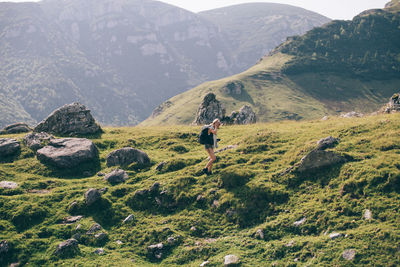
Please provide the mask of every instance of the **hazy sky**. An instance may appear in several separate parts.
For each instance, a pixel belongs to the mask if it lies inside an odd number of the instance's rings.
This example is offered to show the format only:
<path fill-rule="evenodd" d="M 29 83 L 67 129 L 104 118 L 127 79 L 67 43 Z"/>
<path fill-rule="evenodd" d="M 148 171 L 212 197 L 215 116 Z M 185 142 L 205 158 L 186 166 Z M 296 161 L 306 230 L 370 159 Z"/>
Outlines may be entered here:
<path fill-rule="evenodd" d="M 184 8 L 191 11 L 196 12 L 221 7 L 243 3 L 256 2 L 269 2 L 289 4 L 311 10 L 333 19 L 351 19 L 356 15 L 365 10 L 375 8 L 383 8 L 384 6 L 390 0 L 273 0 L 269 1 L 245 0 L 162 0 L 162 2 L 170 3 L 170 4 Z M 11 2 L 26 2 L 26 0 L 15 0 Z M 0 2 L 7 2 L 4 0 L 0 0 Z"/>

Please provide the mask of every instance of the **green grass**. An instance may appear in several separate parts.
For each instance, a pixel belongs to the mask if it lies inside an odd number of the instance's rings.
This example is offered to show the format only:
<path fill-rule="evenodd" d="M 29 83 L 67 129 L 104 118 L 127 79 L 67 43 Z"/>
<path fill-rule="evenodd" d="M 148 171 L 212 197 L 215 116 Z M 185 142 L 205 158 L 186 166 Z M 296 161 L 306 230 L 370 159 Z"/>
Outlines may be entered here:
<path fill-rule="evenodd" d="M 100 170 L 106 173 L 113 169 L 106 167 L 105 156 L 115 149 L 130 146 L 146 151 L 151 159 L 151 166 L 143 168 L 126 167 L 129 178 L 126 183 L 112 186 L 96 175 L 87 178 L 77 174 L 55 172 L 38 162 L 28 148 L 23 147 L 20 155 L 12 162 L 0 163 L 0 180 L 16 181 L 21 187 L 13 190 L 0 189 L 0 240 L 8 240 L 12 247 L 11 255 L 1 263 L 18 261 L 29 266 L 57 265 L 66 266 L 196 266 L 208 259 L 211 266 L 220 266 L 226 254 L 237 254 L 244 266 L 301 266 L 305 265 L 340 266 L 366 265 L 395 266 L 400 264 L 400 221 L 399 217 L 400 197 L 400 145 L 400 114 L 392 114 L 353 119 L 331 118 L 327 121 L 281 122 L 243 126 L 224 126 L 219 133 L 221 147 L 237 144 L 238 148 L 220 153 L 212 176 L 200 175 L 206 161 L 206 152 L 197 142 L 199 127 L 181 126 L 157 127 L 105 128 L 105 133 L 93 140 L 100 152 Z M 316 147 L 316 141 L 329 135 L 340 138 L 340 144 L 333 150 L 354 158 L 350 162 L 311 174 L 296 174 L 278 175 Z M 94 222 L 100 223 L 109 237 L 108 243 L 99 244 L 91 237 L 85 236 L 79 245 L 80 254 L 72 258 L 60 259 L 51 256 L 56 246 L 76 233 L 76 225 L 81 224 L 81 232 L 86 232 Z M 162 260 L 157 261 L 147 257 L 147 246 L 161 242 L 165 243 L 171 235 L 178 240 L 176 244 L 168 246 Z M 94 209 L 85 208 L 83 194 L 89 188 L 105 188 L 109 189 Z M 350 263 L 340 257 L 344 249 L 357 249 L 356 258 Z M 83 220 L 71 225 L 59 224 L 65 216 L 84 215 Z M 134 192 L 151 188 L 156 181 L 160 183 L 160 192 L 145 194 L 139 198 Z M 365 208 L 373 212 L 373 220 L 367 221 L 362 218 Z M 329 233 L 336 231 L 348 236 L 330 240 Z M 135 220 L 126 226 L 121 222 L 130 214 L 134 214 Z M 263 229 L 265 237 L 262 241 L 255 237 L 256 229 Z M 102 245 L 106 255 L 97 256 L 92 252 Z M 162 171 L 156 171 L 154 166 L 163 161 L 167 162 Z M 304 217 L 308 219 L 299 228 L 292 224 Z M 74 200 L 79 204 L 73 209 L 68 208 Z M 164 203 L 158 207 L 155 195 Z M 14 138 L 21 139 L 24 135 L 7 135 Z M 124 244 L 118 245 L 116 240 L 121 240 Z M 293 240 L 293 246 L 285 246 Z"/>

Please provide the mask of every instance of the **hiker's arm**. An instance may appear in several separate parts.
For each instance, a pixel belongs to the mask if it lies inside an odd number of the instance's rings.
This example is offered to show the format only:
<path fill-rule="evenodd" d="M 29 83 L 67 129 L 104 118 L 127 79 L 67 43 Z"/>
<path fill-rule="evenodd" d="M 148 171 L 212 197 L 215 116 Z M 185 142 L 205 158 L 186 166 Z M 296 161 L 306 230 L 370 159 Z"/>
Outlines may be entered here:
<path fill-rule="evenodd" d="M 217 134 L 217 130 L 218 129 L 214 130 L 211 128 L 209 128 L 209 133 L 212 133 L 216 135 Z"/>

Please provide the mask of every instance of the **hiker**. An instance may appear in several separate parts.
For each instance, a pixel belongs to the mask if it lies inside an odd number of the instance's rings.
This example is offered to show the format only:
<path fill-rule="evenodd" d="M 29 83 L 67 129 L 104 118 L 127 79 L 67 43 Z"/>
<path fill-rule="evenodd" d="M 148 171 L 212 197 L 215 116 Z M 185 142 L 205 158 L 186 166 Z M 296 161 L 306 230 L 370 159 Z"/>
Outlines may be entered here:
<path fill-rule="evenodd" d="M 209 160 L 203 171 L 207 176 L 212 174 L 212 171 L 211 171 L 213 163 L 214 162 L 216 161 L 216 157 L 214 152 L 214 148 L 218 148 L 217 143 L 219 141 L 217 138 L 217 132 L 220 126 L 222 125 L 219 119 L 215 119 L 212 123 L 212 124 L 204 126 L 202 130 L 202 134 L 207 136 L 202 137 L 204 138 L 203 142 L 206 150 L 209 156 Z"/>

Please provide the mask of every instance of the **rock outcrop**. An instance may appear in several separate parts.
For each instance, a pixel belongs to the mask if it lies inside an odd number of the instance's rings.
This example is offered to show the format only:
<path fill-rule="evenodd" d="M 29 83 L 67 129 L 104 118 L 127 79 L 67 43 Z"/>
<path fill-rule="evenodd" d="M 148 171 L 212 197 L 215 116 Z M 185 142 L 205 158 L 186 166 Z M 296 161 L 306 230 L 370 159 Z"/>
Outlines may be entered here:
<path fill-rule="evenodd" d="M 63 139 L 52 139 L 47 146 L 37 151 L 37 156 L 38 160 L 44 164 L 49 164 L 61 168 L 71 168 L 76 167 L 83 163 L 90 162 L 95 163 L 98 159 L 98 151 L 96 147 L 93 142 L 87 139 L 81 138 L 67 138 Z"/>
<path fill-rule="evenodd" d="M 102 132 L 102 130 L 93 117 L 88 109 L 83 105 L 79 103 L 73 103 L 65 105 L 58 109 L 54 111 L 44 120 L 37 125 L 34 130 L 36 132 L 45 132 L 59 135 L 68 136 L 95 134 Z"/>
<path fill-rule="evenodd" d="M 20 153 L 20 145 L 18 141 L 14 139 L 8 138 L 0 138 L 0 158 L 3 158 L 17 154 L 19 151 Z"/>
<path fill-rule="evenodd" d="M 72 257 L 79 253 L 79 249 L 78 242 L 76 239 L 69 239 L 59 244 L 54 252 L 54 255 L 63 258 Z"/>
<path fill-rule="evenodd" d="M 49 142 L 54 137 L 44 132 L 38 133 L 34 133 L 36 132 L 28 134 L 23 138 L 23 143 L 31 149 L 35 151 L 45 146 L 45 144 Z"/>
<path fill-rule="evenodd" d="M 382 113 L 392 113 L 399 112 L 400 110 L 400 93 L 396 93 L 391 97 L 389 101 L 381 110 Z"/>
<path fill-rule="evenodd" d="M 245 104 L 237 113 L 236 111 L 232 112 L 229 118 L 233 125 L 234 124 L 242 125 L 247 124 L 251 124 L 256 123 L 256 115 L 255 113 L 250 106 L 246 105 Z"/>
<path fill-rule="evenodd" d="M 16 124 L 9 125 L 5 127 L 2 131 L 0 131 L 1 134 L 11 134 L 22 133 L 32 131 L 32 130 L 27 124 L 23 123 L 14 123 Z"/>
<path fill-rule="evenodd" d="M 302 159 L 299 166 L 296 171 L 301 173 L 304 172 L 310 172 L 318 170 L 322 168 L 330 167 L 334 165 L 346 162 L 346 158 L 343 156 L 335 152 L 331 151 L 318 150 L 314 150 L 309 153 L 309 154 L 302 158 Z"/>
<path fill-rule="evenodd" d="M 18 187 L 18 184 L 14 182 L 6 181 L 1 181 L 0 184 L 0 188 L 9 189 L 14 189 Z"/>
<path fill-rule="evenodd" d="M 200 105 L 199 107 L 194 121 L 193 124 L 198 125 L 210 124 L 213 120 L 217 118 L 221 120 L 225 117 L 225 115 L 226 111 L 221 102 L 217 100 L 215 94 L 211 93 L 209 93 L 204 97 L 203 101 Z"/>
<path fill-rule="evenodd" d="M 106 175 L 104 179 L 105 180 L 109 182 L 111 184 L 116 184 L 123 183 L 128 179 L 128 175 L 124 170 L 120 169 L 116 169 Z"/>
<path fill-rule="evenodd" d="M 127 147 L 113 151 L 109 154 L 107 156 L 107 165 L 108 167 L 115 166 L 127 166 L 133 163 L 136 163 L 145 165 L 150 163 L 150 159 L 146 153 L 140 150 L 134 148 Z"/>

